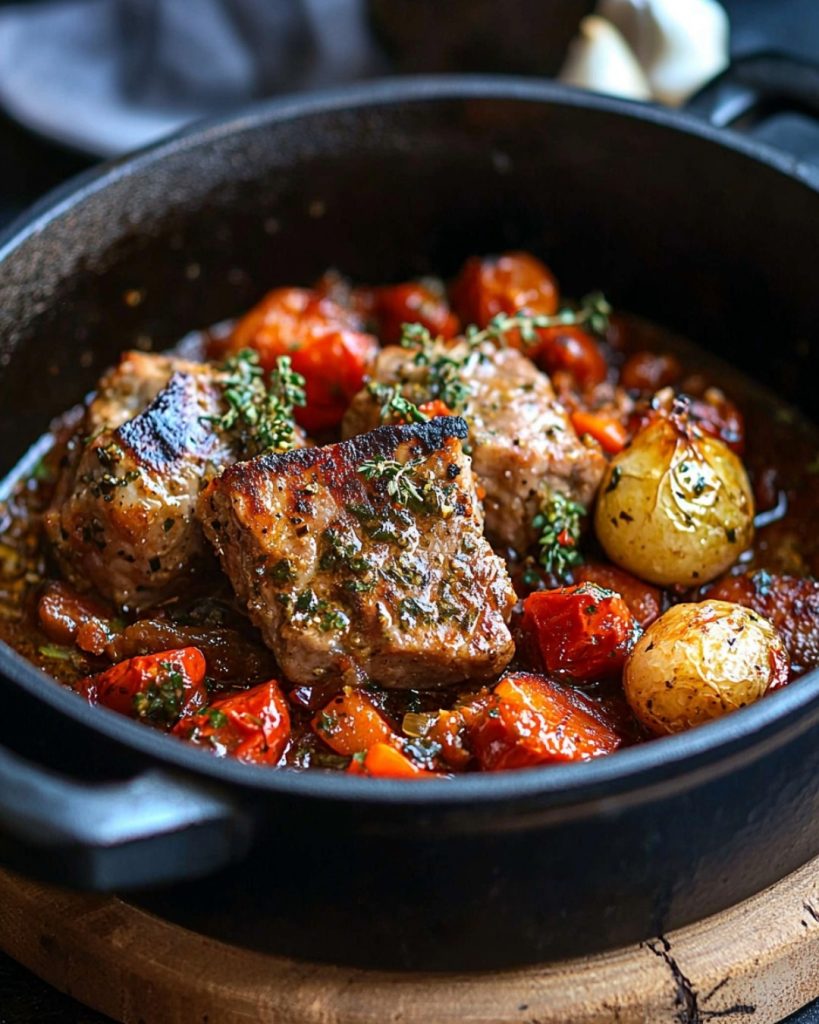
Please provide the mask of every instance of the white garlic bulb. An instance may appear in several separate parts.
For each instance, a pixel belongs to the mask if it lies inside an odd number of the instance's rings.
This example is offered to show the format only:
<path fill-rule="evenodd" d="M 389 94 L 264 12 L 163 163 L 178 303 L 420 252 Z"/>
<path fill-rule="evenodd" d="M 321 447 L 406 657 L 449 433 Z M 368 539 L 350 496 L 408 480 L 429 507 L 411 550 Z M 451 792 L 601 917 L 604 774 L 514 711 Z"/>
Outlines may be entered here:
<path fill-rule="evenodd" d="M 610 22 L 591 14 L 581 21 L 579 33 L 570 46 L 566 59 L 558 77 L 562 82 L 599 92 L 632 99 L 645 100 L 651 98 L 651 91 L 647 79 L 622 35 Z"/>
<path fill-rule="evenodd" d="M 654 98 L 668 105 L 679 105 L 727 66 L 729 59 L 729 21 L 726 12 L 716 0 L 599 0 L 596 13 L 614 25 L 631 48 L 647 79 Z"/>

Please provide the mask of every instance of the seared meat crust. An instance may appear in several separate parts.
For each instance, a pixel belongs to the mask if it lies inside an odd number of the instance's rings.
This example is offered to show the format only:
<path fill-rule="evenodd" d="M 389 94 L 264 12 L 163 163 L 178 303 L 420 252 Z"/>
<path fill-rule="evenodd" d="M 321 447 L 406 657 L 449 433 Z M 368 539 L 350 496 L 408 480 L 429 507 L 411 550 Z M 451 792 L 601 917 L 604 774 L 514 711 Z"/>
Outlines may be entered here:
<path fill-rule="evenodd" d="M 469 424 L 469 442 L 476 476 L 486 492 L 484 503 L 487 536 L 497 545 L 524 551 L 537 539 L 531 524 L 544 499 L 556 491 L 587 507 L 596 493 L 606 462 L 598 447 L 586 447 L 577 436 L 565 409 L 556 398 L 550 380 L 529 359 L 513 348 L 497 348 L 489 341 L 473 349 L 465 340 L 453 343 L 437 342 L 419 357 L 422 350 L 391 346 L 381 350 L 372 373 L 375 382 L 400 386 L 402 395 L 417 404 L 447 396 L 440 391 L 440 375 L 434 365 L 445 359 L 450 374 L 455 363 L 459 382 L 467 391 L 462 400 L 463 414 Z M 380 402 L 367 387 L 355 397 L 342 423 L 345 438 L 372 428 L 379 420 Z"/>
<path fill-rule="evenodd" d="M 80 589 L 93 588 L 122 608 L 143 609 L 183 584 L 188 571 L 207 550 L 193 510 L 202 483 L 234 458 L 229 443 L 206 418 L 220 412 L 222 400 L 217 371 L 208 366 L 169 357 L 131 352 L 101 380 L 99 390 L 89 405 L 83 425 L 72 443 L 69 462 L 59 483 L 52 506 L 45 516 L 45 529 L 64 574 Z"/>
<path fill-rule="evenodd" d="M 422 425 L 383 427 L 336 445 L 267 455 L 231 467 L 209 484 L 199 499 L 198 514 L 230 580 L 290 680 L 299 684 L 353 671 L 387 687 L 426 688 L 494 677 L 509 663 L 515 649 L 506 622 L 516 599 L 503 561 L 494 555 L 482 535 L 482 519 L 470 463 L 460 447 L 468 429 L 461 418 L 443 417 Z"/>

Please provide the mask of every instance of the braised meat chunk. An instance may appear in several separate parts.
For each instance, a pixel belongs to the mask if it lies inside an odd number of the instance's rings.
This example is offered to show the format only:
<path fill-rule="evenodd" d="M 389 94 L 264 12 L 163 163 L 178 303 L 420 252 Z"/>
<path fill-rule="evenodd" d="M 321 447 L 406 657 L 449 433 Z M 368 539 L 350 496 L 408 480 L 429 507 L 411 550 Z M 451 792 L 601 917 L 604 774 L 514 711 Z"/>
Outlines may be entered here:
<path fill-rule="evenodd" d="M 136 609 L 149 606 L 184 581 L 185 574 L 207 548 L 192 511 L 202 483 L 235 457 L 231 442 L 208 419 L 221 411 L 222 391 L 218 384 L 219 372 L 212 367 L 171 357 L 130 352 L 100 381 L 99 390 L 88 406 L 82 427 L 70 446 L 68 462 L 45 520 L 45 530 L 65 576 L 81 589 L 92 587 L 119 607 Z"/>
<path fill-rule="evenodd" d="M 397 387 L 403 397 L 418 405 L 437 400 L 464 416 L 469 425 L 469 442 L 475 473 L 485 492 L 486 533 L 494 543 L 523 551 L 537 538 L 532 523 L 545 500 L 558 493 L 586 507 L 593 499 L 606 462 L 598 447 L 586 447 L 577 436 L 565 409 L 557 400 L 549 378 L 519 351 L 485 342 L 476 346 L 465 340 L 448 343 L 439 340 L 417 348 L 390 346 L 380 352 L 373 371 L 373 383 L 356 395 L 342 423 L 345 438 L 372 428 L 382 418 L 383 388 Z"/>
<path fill-rule="evenodd" d="M 490 679 L 505 667 L 515 650 L 506 622 L 516 599 L 503 561 L 495 556 L 482 536 L 482 517 L 471 466 L 461 447 L 468 428 L 460 417 L 442 417 L 421 425 L 382 427 L 343 443 L 264 456 L 231 467 L 207 486 L 200 498 L 197 512 L 229 578 L 290 681 L 307 684 L 327 676 L 353 673 L 392 688 L 444 687 L 460 681 Z"/>

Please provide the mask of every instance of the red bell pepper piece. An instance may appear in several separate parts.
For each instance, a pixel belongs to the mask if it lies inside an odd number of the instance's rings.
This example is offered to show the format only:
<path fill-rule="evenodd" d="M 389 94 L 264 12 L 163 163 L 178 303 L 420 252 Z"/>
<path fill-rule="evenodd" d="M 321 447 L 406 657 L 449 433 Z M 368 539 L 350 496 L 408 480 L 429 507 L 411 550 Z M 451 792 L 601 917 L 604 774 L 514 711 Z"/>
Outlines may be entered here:
<path fill-rule="evenodd" d="M 122 714 L 140 718 L 158 724 L 169 726 L 205 705 L 207 698 L 205 685 L 206 661 L 202 652 L 195 646 L 134 657 L 117 664 L 99 674 L 85 678 L 77 684 L 77 688 L 92 703 L 99 703 Z"/>
<path fill-rule="evenodd" d="M 272 765 L 278 763 L 286 748 L 290 734 L 290 715 L 284 695 L 274 679 L 217 700 L 198 714 L 182 719 L 173 730 L 175 735 L 197 745 L 205 746 L 220 756 L 231 756 L 243 762 Z"/>
<path fill-rule="evenodd" d="M 471 746 L 483 770 L 502 770 L 569 761 L 586 760 L 613 752 L 622 740 L 602 711 L 580 693 L 532 673 L 515 673 L 500 681 L 488 702 L 483 702 L 476 714 L 468 716 L 468 729 Z"/>
<path fill-rule="evenodd" d="M 543 666 L 548 673 L 586 681 L 612 676 L 621 671 L 626 657 L 640 632 L 639 626 L 620 595 L 590 582 L 573 586 L 534 592 L 524 602 L 523 628 L 533 640 L 540 654 Z"/>

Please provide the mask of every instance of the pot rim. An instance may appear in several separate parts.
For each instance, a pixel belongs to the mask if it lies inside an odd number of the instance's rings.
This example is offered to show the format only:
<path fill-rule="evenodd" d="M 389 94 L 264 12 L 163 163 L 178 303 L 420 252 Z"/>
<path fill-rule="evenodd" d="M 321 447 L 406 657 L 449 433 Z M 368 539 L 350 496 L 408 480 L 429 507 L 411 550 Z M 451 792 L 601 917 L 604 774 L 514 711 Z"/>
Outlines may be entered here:
<path fill-rule="evenodd" d="M 720 761 L 734 763 L 737 757 L 757 757 L 762 747 L 784 744 L 819 718 L 819 669 L 759 702 L 690 731 L 630 747 L 593 761 L 503 772 L 461 775 L 442 782 L 359 778 L 341 772 L 276 770 L 220 758 L 108 710 L 90 705 L 0 641 L 0 675 L 70 719 L 156 761 L 211 779 L 284 796 L 366 804 L 459 805 L 504 802 L 517 798 L 538 798 L 538 805 L 577 804 L 624 790 L 634 791 L 667 779 L 691 775 Z M 169 156 L 208 145 L 229 136 L 312 115 L 404 103 L 424 103 L 440 101 L 500 100 L 588 109 L 686 134 L 770 167 L 816 194 L 819 190 L 819 169 L 752 139 L 728 133 L 683 112 L 577 90 L 548 81 L 492 75 L 441 75 L 383 79 L 304 95 L 266 100 L 233 114 L 200 121 L 163 140 L 85 171 L 48 193 L 0 234 L 0 267 L 24 242 L 119 180 L 146 171 Z"/>

